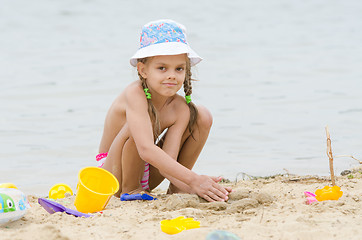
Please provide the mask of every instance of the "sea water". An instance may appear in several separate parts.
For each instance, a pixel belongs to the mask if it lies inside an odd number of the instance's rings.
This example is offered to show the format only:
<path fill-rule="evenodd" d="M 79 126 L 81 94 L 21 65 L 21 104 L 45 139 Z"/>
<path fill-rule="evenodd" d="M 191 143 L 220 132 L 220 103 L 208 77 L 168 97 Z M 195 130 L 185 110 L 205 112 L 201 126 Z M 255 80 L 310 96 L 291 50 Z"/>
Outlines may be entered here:
<path fill-rule="evenodd" d="M 141 26 L 149 21 L 164 18 L 171 18 L 184 24 L 188 30 L 188 39 L 192 48 L 205 59 L 194 69 L 193 102 L 207 106 L 212 113 L 214 120 L 208 141 L 194 169 L 199 174 L 221 175 L 232 180 L 244 173 L 254 176 L 262 176 L 280 173 L 329 175 L 329 170 L 326 149 L 325 126 L 329 125 L 334 155 L 351 155 L 362 160 L 362 31 L 362 2 L 357 0 L 346 1 L 324 0 L 291 1 L 287 0 L 267 1 L 164 1 L 68 0 L 60 1 L 40 0 L 35 2 L 22 0 L 15 1 L 1 0 L 0 9 L 0 182 L 12 182 L 26 193 L 46 194 L 50 187 L 57 183 L 67 183 L 75 189 L 78 171 L 83 167 L 94 165 L 103 128 L 104 117 L 113 99 L 131 82 L 137 78 L 136 72 L 129 64 L 129 59 L 137 49 Z M 356 165 L 356 161 L 351 158 L 335 158 L 336 173 Z"/>

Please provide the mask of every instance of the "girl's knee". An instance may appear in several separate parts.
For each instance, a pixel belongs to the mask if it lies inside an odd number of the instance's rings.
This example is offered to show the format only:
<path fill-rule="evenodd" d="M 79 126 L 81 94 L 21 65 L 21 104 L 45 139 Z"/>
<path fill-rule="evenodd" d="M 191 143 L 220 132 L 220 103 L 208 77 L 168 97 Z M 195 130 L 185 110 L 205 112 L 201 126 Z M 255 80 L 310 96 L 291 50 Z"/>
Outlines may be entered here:
<path fill-rule="evenodd" d="M 202 106 L 197 106 L 198 112 L 197 124 L 199 128 L 208 129 L 210 129 L 212 125 L 213 121 L 213 118 L 211 113 L 206 107 Z"/>

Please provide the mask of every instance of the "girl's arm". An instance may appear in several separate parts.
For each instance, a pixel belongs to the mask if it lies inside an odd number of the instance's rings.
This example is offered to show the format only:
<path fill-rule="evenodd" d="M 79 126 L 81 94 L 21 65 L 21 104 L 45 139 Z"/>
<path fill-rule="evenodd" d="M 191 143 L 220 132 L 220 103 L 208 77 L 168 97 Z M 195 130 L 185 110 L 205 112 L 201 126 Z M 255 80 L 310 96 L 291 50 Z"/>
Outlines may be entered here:
<path fill-rule="evenodd" d="M 185 105 L 183 109 L 177 109 L 175 114 L 177 114 L 177 118 L 174 124 L 168 128 L 163 145 L 162 150 L 170 156 L 173 160 L 177 161 L 180 150 L 181 145 L 184 134 L 187 129 L 190 115 L 189 107 Z M 177 187 L 183 191 L 189 193 L 193 193 L 189 185 L 186 184 L 171 176 L 163 172 L 159 172 Z M 210 177 L 213 181 L 217 183 L 224 179 L 221 177 Z M 229 186 L 224 188 L 229 192 L 233 191 Z M 185 166 L 190 170 L 193 166 Z"/>
<path fill-rule="evenodd" d="M 141 158 L 155 167 L 161 172 L 178 180 L 189 186 L 192 193 L 195 193 L 209 201 L 220 200 L 218 201 L 227 200 L 227 196 L 228 192 L 211 178 L 207 176 L 199 175 L 181 165 L 161 149 L 154 144 L 152 126 L 148 112 L 147 100 L 144 96 L 144 93 L 142 89 L 139 85 L 131 85 L 126 94 L 127 107 L 126 108 L 126 115 L 127 121 L 131 134 L 134 139 L 138 152 Z"/>
<path fill-rule="evenodd" d="M 175 111 L 176 119 L 175 123 L 169 127 L 163 143 L 162 150 L 166 153 L 175 161 L 177 161 L 180 150 L 182 138 L 186 129 L 188 125 L 189 113 L 189 107 L 184 105 L 185 109 L 178 109 Z M 190 193 L 192 191 L 190 186 L 179 180 L 164 172 L 159 172 L 165 177 L 172 183 L 184 192 Z"/>

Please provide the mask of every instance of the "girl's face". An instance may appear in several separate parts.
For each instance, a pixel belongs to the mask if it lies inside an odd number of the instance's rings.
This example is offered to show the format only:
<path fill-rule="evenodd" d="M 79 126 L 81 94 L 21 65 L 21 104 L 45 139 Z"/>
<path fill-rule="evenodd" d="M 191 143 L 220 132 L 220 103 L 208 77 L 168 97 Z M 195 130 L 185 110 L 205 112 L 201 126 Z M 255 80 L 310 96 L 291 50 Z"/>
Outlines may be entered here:
<path fill-rule="evenodd" d="M 177 92 L 182 86 L 185 80 L 186 68 L 186 54 L 182 54 L 178 55 L 174 55 L 156 56 L 147 59 L 146 63 L 139 62 L 137 67 L 139 72 L 141 76 L 145 78 L 149 89 L 150 89 L 151 94 L 158 94 L 162 96 L 167 97 L 174 96 Z"/>

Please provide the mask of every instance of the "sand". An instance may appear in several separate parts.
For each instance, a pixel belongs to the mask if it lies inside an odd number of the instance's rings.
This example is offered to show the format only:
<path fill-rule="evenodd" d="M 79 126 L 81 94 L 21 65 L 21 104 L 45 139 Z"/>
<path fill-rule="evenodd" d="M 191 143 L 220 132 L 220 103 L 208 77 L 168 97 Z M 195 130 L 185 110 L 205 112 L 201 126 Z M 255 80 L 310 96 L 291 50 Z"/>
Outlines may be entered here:
<path fill-rule="evenodd" d="M 234 192 L 230 196 L 230 200 L 225 203 L 218 202 L 207 203 L 195 195 L 187 194 L 178 194 L 168 195 L 157 189 L 153 192 L 159 199 L 154 201 L 142 201 L 122 202 L 113 196 L 105 209 L 101 212 L 95 213 L 93 218 L 79 218 L 63 213 L 48 214 L 37 202 L 38 196 L 28 196 L 32 208 L 18 221 L 6 224 L 0 227 L 1 239 L 28 239 L 30 235 L 35 239 L 146 239 L 205 239 L 207 234 L 217 229 L 230 231 L 244 240 L 253 239 L 362 239 L 362 166 L 353 169 L 351 174 L 337 177 L 336 183 L 344 193 L 340 200 L 317 202 L 307 206 L 304 191 L 314 192 L 318 189 L 330 184 L 330 180 L 324 177 L 310 176 L 283 175 L 264 178 L 243 180 L 223 184 L 233 187 Z M 201 222 L 201 228 L 186 230 L 176 235 L 168 235 L 160 230 L 160 221 L 164 219 L 172 219 L 180 216 L 191 217 Z M 56 201 L 68 207 L 75 209 L 73 204 L 75 197 L 70 196 Z"/>

